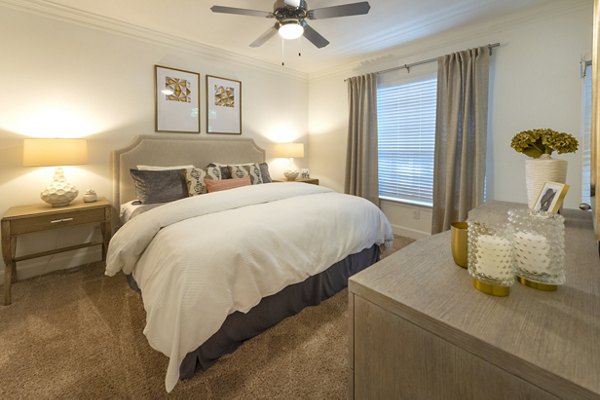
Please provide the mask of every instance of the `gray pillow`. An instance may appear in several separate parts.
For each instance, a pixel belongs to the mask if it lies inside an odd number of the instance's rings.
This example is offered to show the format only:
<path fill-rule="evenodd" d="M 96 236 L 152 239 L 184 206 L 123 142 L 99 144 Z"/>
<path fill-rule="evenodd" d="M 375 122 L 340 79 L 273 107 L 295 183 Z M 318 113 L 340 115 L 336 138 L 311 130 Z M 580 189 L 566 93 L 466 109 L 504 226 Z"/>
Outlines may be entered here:
<path fill-rule="evenodd" d="M 186 170 L 167 170 L 155 171 L 131 169 L 130 173 L 133 179 L 138 198 L 142 204 L 147 204 L 164 203 L 188 197 L 188 191 L 185 176 Z"/>
<path fill-rule="evenodd" d="M 268 164 L 265 162 L 259 164 L 260 172 L 262 177 L 263 183 L 271 183 L 272 181 L 268 168 Z"/>

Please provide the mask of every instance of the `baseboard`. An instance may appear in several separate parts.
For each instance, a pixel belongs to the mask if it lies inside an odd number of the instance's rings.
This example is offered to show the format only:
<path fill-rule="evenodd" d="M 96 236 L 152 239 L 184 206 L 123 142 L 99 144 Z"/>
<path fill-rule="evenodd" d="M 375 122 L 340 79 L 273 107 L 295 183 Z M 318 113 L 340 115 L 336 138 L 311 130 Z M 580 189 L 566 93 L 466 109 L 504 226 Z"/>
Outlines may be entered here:
<path fill-rule="evenodd" d="M 411 238 L 415 239 L 419 239 L 427 237 L 431 235 L 429 232 L 420 231 L 415 229 L 405 227 L 397 225 L 392 224 L 392 229 L 394 234 L 397 235 Z"/>
<path fill-rule="evenodd" d="M 27 261 L 23 261 L 17 264 L 17 274 L 18 280 L 23 280 L 46 274 L 55 271 L 68 269 L 87 264 L 101 260 L 101 249 L 98 245 L 93 248 L 87 248 L 61 253 L 55 255 Z M 0 273 L 0 284 L 4 284 L 4 273 Z"/>

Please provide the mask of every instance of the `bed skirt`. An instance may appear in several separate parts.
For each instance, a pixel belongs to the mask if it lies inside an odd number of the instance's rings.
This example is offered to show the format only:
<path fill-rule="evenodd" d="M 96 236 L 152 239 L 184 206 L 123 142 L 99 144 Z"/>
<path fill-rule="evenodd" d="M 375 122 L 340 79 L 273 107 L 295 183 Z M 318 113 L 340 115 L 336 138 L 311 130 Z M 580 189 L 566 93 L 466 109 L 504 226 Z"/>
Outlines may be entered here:
<path fill-rule="evenodd" d="M 373 246 L 358 253 L 353 254 L 338 262 L 324 271 L 308 278 L 304 281 L 287 287 L 275 294 L 265 297 L 254 307 L 246 313 L 236 312 L 228 316 L 219 330 L 204 343 L 195 350 L 187 354 L 180 366 L 180 379 L 190 379 L 196 371 L 205 370 L 215 363 L 221 356 L 232 352 L 246 340 L 256 336 L 289 316 L 295 315 L 307 306 L 315 306 L 347 287 L 349 277 L 373 264 L 378 261 L 380 252 L 378 244 Z M 128 280 L 131 287 L 139 291 L 132 275 L 128 275 Z"/>

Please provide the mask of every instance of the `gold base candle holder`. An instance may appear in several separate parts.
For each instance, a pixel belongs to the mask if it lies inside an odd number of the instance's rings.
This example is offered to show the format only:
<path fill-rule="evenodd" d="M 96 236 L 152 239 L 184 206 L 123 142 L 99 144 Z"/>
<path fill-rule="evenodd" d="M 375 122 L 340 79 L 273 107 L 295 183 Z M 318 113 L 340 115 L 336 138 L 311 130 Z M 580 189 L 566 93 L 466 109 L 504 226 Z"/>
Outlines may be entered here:
<path fill-rule="evenodd" d="M 497 225 L 490 225 L 478 222 L 468 222 L 468 269 L 470 276 L 474 279 L 473 283 L 474 287 L 484 293 L 495 296 L 507 296 L 515 279 L 512 256 L 512 234 L 505 224 Z"/>
<path fill-rule="evenodd" d="M 481 281 L 477 279 L 473 279 L 473 286 L 480 291 L 489 295 L 500 297 L 504 297 L 509 295 L 510 291 L 510 287 L 504 286 L 500 286 L 486 283 Z"/>
<path fill-rule="evenodd" d="M 514 260 L 515 274 L 519 283 L 535 289 L 546 291 L 554 291 L 566 281 L 566 276 L 564 232 L 564 219 L 561 215 L 518 209 L 511 209 L 508 213 L 509 222 L 514 230 Z"/>
<path fill-rule="evenodd" d="M 517 281 L 522 284 L 529 287 L 540 290 L 547 291 L 556 291 L 558 287 L 557 285 L 547 284 L 532 281 L 520 276 L 517 276 Z"/>

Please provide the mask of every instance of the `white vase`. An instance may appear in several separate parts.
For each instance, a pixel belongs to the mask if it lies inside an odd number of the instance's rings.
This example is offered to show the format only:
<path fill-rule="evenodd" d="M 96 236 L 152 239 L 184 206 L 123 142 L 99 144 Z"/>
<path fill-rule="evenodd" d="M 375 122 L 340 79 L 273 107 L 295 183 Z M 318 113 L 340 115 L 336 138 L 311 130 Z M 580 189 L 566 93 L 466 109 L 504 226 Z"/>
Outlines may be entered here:
<path fill-rule="evenodd" d="M 545 154 L 536 159 L 526 159 L 526 180 L 528 203 L 530 208 L 534 207 L 537 198 L 545 182 L 553 182 L 566 183 L 567 164 L 567 160 L 562 160 L 552 159 L 549 155 Z"/>
<path fill-rule="evenodd" d="M 54 207 L 62 207 L 66 206 L 77 197 L 78 191 L 76 187 L 66 181 L 62 166 L 55 169 L 54 180 L 42 191 L 40 196 L 42 200 Z"/>

